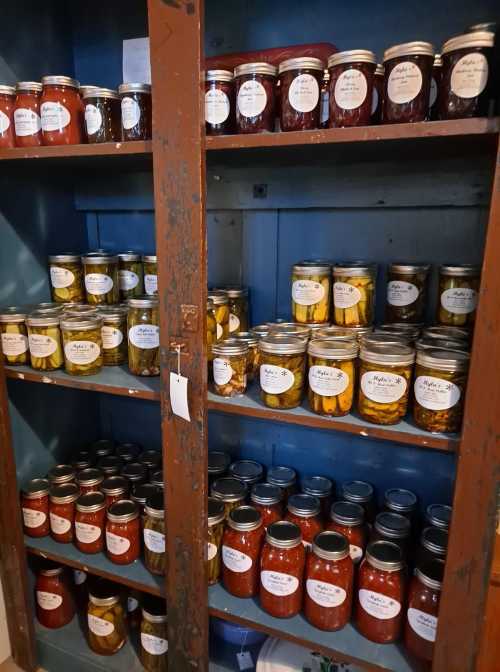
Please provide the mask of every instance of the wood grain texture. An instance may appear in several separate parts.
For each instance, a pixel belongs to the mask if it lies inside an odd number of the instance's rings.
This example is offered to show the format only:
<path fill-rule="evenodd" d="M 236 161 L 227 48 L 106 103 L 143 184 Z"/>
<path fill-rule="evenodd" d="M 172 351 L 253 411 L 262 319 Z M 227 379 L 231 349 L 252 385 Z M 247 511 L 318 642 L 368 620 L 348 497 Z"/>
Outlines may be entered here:
<path fill-rule="evenodd" d="M 500 536 L 497 532 L 495 536 L 495 548 L 490 585 L 488 591 L 486 606 L 485 621 L 478 660 L 476 668 L 476 672 L 491 672 L 497 669 L 500 658 L 500 593 L 499 574 L 498 576 L 500 561 Z"/>

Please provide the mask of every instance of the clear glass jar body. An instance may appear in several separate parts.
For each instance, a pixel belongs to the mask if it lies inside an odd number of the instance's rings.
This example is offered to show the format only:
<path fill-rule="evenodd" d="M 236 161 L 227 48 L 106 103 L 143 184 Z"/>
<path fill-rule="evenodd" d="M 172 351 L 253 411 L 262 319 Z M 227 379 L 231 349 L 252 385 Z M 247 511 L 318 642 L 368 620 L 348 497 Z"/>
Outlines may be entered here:
<path fill-rule="evenodd" d="M 257 529 L 249 531 L 240 531 L 227 527 L 224 531 L 222 545 L 222 581 L 225 589 L 236 597 L 246 598 L 255 596 L 258 592 L 259 580 L 259 560 L 264 532 L 264 528 L 261 524 Z"/>
<path fill-rule="evenodd" d="M 112 604 L 101 606 L 94 604 L 90 598 L 87 615 L 88 631 L 88 642 L 91 650 L 100 655 L 112 655 L 122 648 L 127 639 L 126 615 L 125 610 L 120 602 L 119 598 L 116 598 Z"/>
<path fill-rule="evenodd" d="M 330 79 L 330 94 L 329 99 L 330 105 L 329 128 L 362 126 L 370 124 L 374 77 L 376 64 L 362 61 L 350 61 L 329 67 Z"/>
<path fill-rule="evenodd" d="M 239 396 L 245 393 L 247 385 L 247 353 L 235 355 L 214 354 L 213 363 L 213 368 L 214 390 L 219 396 L 230 397 Z"/>
<path fill-rule="evenodd" d="M 15 91 L 12 87 L 12 93 L 4 93 L 0 90 L 0 148 L 15 148 L 15 142 L 14 119 L 15 95 Z"/>
<path fill-rule="evenodd" d="M 383 123 L 410 123 L 423 121 L 427 118 L 432 69 L 435 55 L 431 54 L 408 54 L 389 59 L 384 61 L 385 72 L 384 91 Z"/>
<path fill-rule="evenodd" d="M 15 142 L 17 147 L 33 147 L 42 145 L 42 136 L 40 112 L 41 85 L 37 83 L 31 83 L 36 85 L 27 88 L 17 89 L 14 114 L 14 122 L 16 138 Z"/>
<path fill-rule="evenodd" d="M 323 77 L 323 63 L 318 60 L 318 68 L 303 66 L 296 67 L 280 72 L 280 119 L 281 131 L 291 131 L 312 130 L 320 127 L 320 105 L 321 101 L 320 94 Z M 304 59 L 305 62 L 311 59 Z"/>
<path fill-rule="evenodd" d="M 127 319 L 127 315 L 125 310 L 121 316 L 112 316 L 102 312 L 102 326 L 101 330 L 103 349 L 103 366 L 118 366 L 127 362 L 128 358 Z"/>
<path fill-rule="evenodd" d="M 397 423 L 405 416 L 407 411 L 410 382 L 412 374 L 412 364 L 402 365 L 377 364 L 360 359 L 358 397 L 357 409 L 361 417 L 369 422 L 382 425 L 389 425 Z"/>
<path fill-rule="evenodd" d="M 24 320 L 15 319 L 6 322 L 7 318 L 3 318 L 0 322 L 1 346 L 4 363 L 10 365 L 22 365 L 29 364 L 30 360 L 28 341 L 28 331 Z"/>
<path fill-rule="evenodd" d="M 351 410 L 353 405 L 356 373 L 356 358 L 345 360 L 333 360 L 309 354 L 308 359 L 308 399 L 311 410 L 318 414 L 333 417 L 339 417 L 347 415 Z"/>
<path fill-rule="evenodd" d="M 165 540 L 165 522 L 164 517 L 152 516 L 146 509 L 146 513 L 143 525 L 144 549 L 144 559 L 146 567 L 152 574 L 161 576 L 165 575 L 166 565 Z"/>
<path fill-rule="evenodd" d="M 130 306 L 128 314 L 128 363 L 131 373 L 142 376 L 156 376 L 160 373 L 159 350 L 159 317 L 158 304 L 148 307 L 138 307 Z"/>
<path fill-rule="evenodd" d="M 213 585 L 219 582 L 221 577 L 221 555 L 222 541 L 224 530 L 224 520 L 212 525 L 208 525 L 207 567 L 208 581 L 208 585 Z"/>
<path fill-rule="evenodd" d="M 491 56 L 493 49 L 489 47 L 469 47 L 458 49 L 441 54 L 443 63 L 438 104 L 438 114 L 440 119 L 454 119 L 485 116 L 488 114 L 488 108 L 491 86 L 491 74 L 493 66 L 491 62 Z"/>
<path fill-rule="evenodd" d="M 236 111 L 236 133 L 245 134 L 273 132 L 275 123 L 275 87 L 276 77 L 272 75 L 256 73 L 243 74 L 238 76 L 236 70 L 235 77 Z"/>
<path fill-rule="evenodd" d="M 86 299 L 87 303 L 92 305 L 106 304 L 113 305 L 119 303 L 118 262 L 117 257 L 101 258 L 83 257 L 84 273 L 84 280 L 86 292 Z"/>
<path fill-rule="evenodd" d="M 85 295 L 82 264 L 80 259 L 68 261 L 61 261 L 49 260 L 49 270 L 51 282 L 51 289 L 52 301 L 56 303 L 81 303 L 85 301 Z"/>
<path fill-rule="evenodd" d="M 39 622 L 46 628 L 55 629 L 61 628 L 70 623 L 75 614 L 75 606 L 68 578 L 63 569 L 58 574 L 50 575 L 46 575 L 43 569 L 38 575 L 36 580 L 35 587 L 36 614 Z"/>
<path fill-rule="evenodd" d="M 81 144 L 83 140 L 83 108 L 78 89 L 72 86 L 64 85 L 46 84 L 42 78 L 43 88 L 40 104 L 42 135 L 43 145 L 68 145 Z"/>
<path fill-rule="evenodd" d="M 319 557 L 313 552 L 307 554 L 305 574 L 304 615 L 311 625 L 325 631 L 334 631 L 343 628 L 350 620 L 352 607 L 354 572 L 354 564 L 349 556 L 339 560 L 327 560 Z"/>
<path fill-rule="evenodd" d="M 99 319 L 94 328 L 78 330 L 72 329 L 67 329 L 62 325 L 62 332 L 64 351 L 64 359 L 65 369 L 68 374 L 78 376 L 95 375 L 101 371 L 103 363 L 101 324 Z"/>
<path fill-rule="evenodd" d="M 90 144 L 96 144 L 110 142 L 119 142 L 121 139 L 121 115 L 120 100 L 117 94 L 114 95 L 110 92 L 103 95 L 101 90 L 97 89 L 94 95 L 87 95 L 84 99 L 84 114 L 87 142 Z"/>
<path fill-rule="evenodd" d="M 76 511 L 75 518 L 75 545 L 82 553 L 93 554 L 102 552 L 104 548 L 104 532 L 106 516 L 106 508 L 104 504 L 100 510 L 93 512 L 88 512 Z"/>
<path fill-rule="evenodd" d="M 386 314 L 385 315 L 387 323 L 420 323 L 424 322 L 427 296 L 427 285 L 428 267 L 426 266 L 418 270 L 415 268 L 413 273 L 400 272 L 397 268 L 389 268 L 388 276 Z"/>
<path fill-rule="evenodd" d="M 439 281 L 439 302 L 437 307 L 436 320 L 436 325 L 443 325 L 463 327 L 471 327 L 475 321 L 480 281 L 479 273 L 476 275 L 458 275 L 445 274 L 440 270 Z"/>
<path fill-rule="evenodd" d="M 129 298 L 139 296 L 143 294 L 143 266 L 139 257 L 133 260 L 125 259 L 119 255 L 119 268 L 118 273 L 120 297 L 120 301 L 125 301 Z"/>
<path fill-rule="evenodd" d="M 306 554 L 304 546 L 300 543 L 292 548 L 279 548 L 266 542 L 262 549 L 260 564 L 260 589 L 259 596 L 262 609 L 271 615 L 278 618 L 289 618 L 298 614 L 302 608 L 303 588 L 303 582 Z"/>
<path fill-rule="evenodd" d="M 294 269 L 292 273 L 292 286 L 291 290 L 292 306 L 292 314 L 294 322 L 305 324 L 325 324 L 329 322 L 330 318 L 331 276 L 330 267 L 326 267 L 320 272 L 315 272 L 307 273 L 304 270 L 299 272 Z"/>
<path fill-rule="evenodd" d="M 144 285 L 145 295 L 151 296 L 158 295 L 158 284 L 157 261 L 148 260 L 147 256 L 143 258 Z"/>
<path fill-rule="evenodd" d="M 50 326 L 40 326 L 28 325 L 28 337 L 31 367 L 36 370 L 40 370 L 49 371 L 61 368 L 64 364 L 64 357 L 61 332 L 58 321 L 54 321 Z"/>
<path fill-rule="evenodd" d="M 333 299 L 334 311 L 334 321 L 336 325 L 348 327 L 367 327 L 372 325 L 374 320 L 375 300 L 375 285 L 376 273 L 367 271 L 363 276 L 358 272 L 351 274 L 347 268 L 343 270 L 339 268 L 334 271 Z"/>
<path fill-rule="evenodd" d="M 271 408 L 290 409 L 300 405 L 304 391 L 306 358 L 305 353 L 291 354 L 272 354 L 259 349 L 260 369 L 260 398 L 265 405 Z"/>
<path fill-rule="evenodd" d="M 235 119 L 234 104 L 234 85 L 232 73 L 222 71 L 222 74 L 217 75 L 217 71 L 206 72 L 205 93 L 205 124 L 206 134 L 210 136 L 228 134 L 234 132 Z"/>
<path fill-rule="evenodd" d="M 437 433 L 450 433 L 460 431 L 462 422 L 467 380 L 467 371 L 446 371 L 425 366 L 417 363 L 415 370 L 413 418 L 417 426 L 430 432 Z"/>
<path fill-rule="evenodd" d="M 140 90 L 131 90 L 123 91 L 121 84 L 119 90 L 121 101 L 121 109 L 122 141 L 150 140 L 152 136 L 152 109 L 151 92 Z M 149 85 L 140 85 L 143 87 Z"/>
<path fill-rule="evenodd" d="M 141 662 L 146 672 L 167 672 L 168 666 L 168 635 L 167 618 L 159 616 L 146 616 L 143 611 L 143 616 L 140 627 L 140 638 L 141 642 L 140 653 Z"/>
<path fill-rule="evenodd" d="M 230 314 L 229 315 L 229 333 L 232 334 L 242 331 L 244 332 L 248 331 L 249 326 L 248 315 L 248 295 L 234 296 L 229 295 L 228 297 Z"/>
<path fill-rule="evenodd" d="M 230 312 L 229 305 L 229 301 L 227 300 L 223 303 L 215 303 L 214 308 L 216 324 L 216 341 L 224 340 L 228 338 L 230 333 L 229 326 Z"/>

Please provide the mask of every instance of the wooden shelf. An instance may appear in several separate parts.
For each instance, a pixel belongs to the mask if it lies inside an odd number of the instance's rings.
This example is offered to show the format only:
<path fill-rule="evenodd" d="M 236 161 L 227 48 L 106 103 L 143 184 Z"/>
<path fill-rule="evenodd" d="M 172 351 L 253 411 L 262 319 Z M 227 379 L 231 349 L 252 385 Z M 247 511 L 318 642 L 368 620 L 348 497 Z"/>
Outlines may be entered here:
<path fill-rule="evenodd" d="M 135 155 L 150 155 L 152 152 L 152 141 L 135 141 L 133 142 L 127 142 L 72 145 L 6 149 L 0 149 L 0 161 L 17 161 L 31 159 L 35 160 L 58 159 L 99 158 L 112 158 Z"/>

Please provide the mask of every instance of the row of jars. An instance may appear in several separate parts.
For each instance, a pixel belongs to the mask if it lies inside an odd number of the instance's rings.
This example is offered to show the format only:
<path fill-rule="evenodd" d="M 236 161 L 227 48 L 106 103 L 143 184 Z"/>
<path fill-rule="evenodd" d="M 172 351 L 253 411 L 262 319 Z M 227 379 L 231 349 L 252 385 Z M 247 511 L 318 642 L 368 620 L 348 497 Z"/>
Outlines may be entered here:
<path fill-rule="evenodd" d="M 43 76 L 41 82 L 31 81 L 18 82 L 15 86 L 0 85 L 0 148 L 48 146 L 143 140 L 152 139 L 151 85 L 142 83 L 124 83 L 116 90 L 94 86 L 81 86 L 77 80 L 66 76 Z"/>
<path fill-rule="evenodd" d="M 321 127 L 343 127 L 364 126 L 373 123 L 403 123 L 423 121 L 429 119 L 453 119 L 488 115 L 492 93 L 491 56 L 496 35 L 485 27 L 475 26 L 467 33 L 452 38 L 444 43 L 439 55 L 430 42 L 416 41 L 392 46 L 384 52 L 383 64 L 378 64 L 375 53 L 364 49 L 354 49 L 333 54 L 329 57 L 326 70 L 323 60 L 309 56 L 287 59 L 276 66 L 265 62 L 247 63 L 237 66 L 234 71 L 208 70 L 205 76 L 205 118 L 207 135 L 218 135 L 236 132 L 241 134 L 271 132 L 275 130 L 275 118 L 279 117 L 279 129 L 283 131 L 311 130 Z"/>

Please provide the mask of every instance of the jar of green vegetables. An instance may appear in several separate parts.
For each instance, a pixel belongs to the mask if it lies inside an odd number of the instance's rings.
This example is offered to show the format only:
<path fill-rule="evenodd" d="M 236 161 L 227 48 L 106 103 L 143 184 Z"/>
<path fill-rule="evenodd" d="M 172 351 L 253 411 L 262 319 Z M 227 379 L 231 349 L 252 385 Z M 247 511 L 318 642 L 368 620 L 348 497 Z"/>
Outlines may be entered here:
<path fill-rule="evenodd" d="M 34 312 L 27 317 L 28 336 L 31 364 L 32 368 L 38 370 L 49 371 L 58 369 L 62 367 L 64 363 L 64 359 L 60 326 L 60 316 L 48 315 L 36 312 Z"/>
<path fill-rule="evenodd" d="M 102 321 L 103 362 L 104 366 L 117 366 L 127 362 L 128 355 L 127 332 L 127 308 L 119 306 L 109 306 L 105 305 L 99 307 L 99 315 Z"/>
<path fill-rule="evenodd" d="M 142 257 L 144 277 L 144 288 L 145 294 L 149 296 L 158 294 L 158 285 L 157 262 L 157 255 L 145 255 Z"/>
<path fill-rule="evenodd" d="M 52 298 L 54 302 L 61 303 L 77 303 L 85 300 L 85 293 L 83 277 L 82 261 L 80 255 L 69 254 L 49 255 L 49 269 L 51 285 Z"/>
<path fill-rule="evenodd" d="M 146 672 L 167 672 L 168 662 L 168 653 L 167 613 L 165 601 L 149 595 L 144 598 L 142 613 L 142 620 L 140 628 L 140 656 L 141 662 Z"/>
<path fill-rule="evenodd" d="M 163 490 L 157 492 L 147 499 L 145 507 L 145 517 L 143 527 L 145 565 L 152 574 L 161 575 L 165 574 L 166 555 L 165 552 L 165 531 L 164 508 L 164 499 Z"/>
<path fill-rule="evenodd" d="M 81 318 L 77 317 L 66 317 L 61 320 L 61 328 L 63 340 L 65 371 L 71 375 L 94 375 L 100 372 L 103 364 L 102 343 L 102 319 L 98 317 Z"/>
<path fill-rule="evenodd" d="M 129 369 L 133 374 L 143 376 L 155 376 L 160 374 L 159 351 L 159 303 L 157 297 L 147 296 L 129 299 L 128 303 L 129 307 L 128 316 L 128 355 Z"/>
<path fill-rule="evenodd" d="M 118 268 L 118 257 L 106 254 L 94 254 L 90 253 L 82 258 L 84 269 L 84 278 L 87 304 L 117 304 L 119 300 Z"/>
<path fill-rule="evenodd" d="M 138 296 L 143 294 L 143 270 L 141 256 L 133 252 L 130 251 L 118 254 L 118 258 L 119 268 L 118 272 L 120 296 L 120 300 L 126 300 L 131 297 Z"/>

